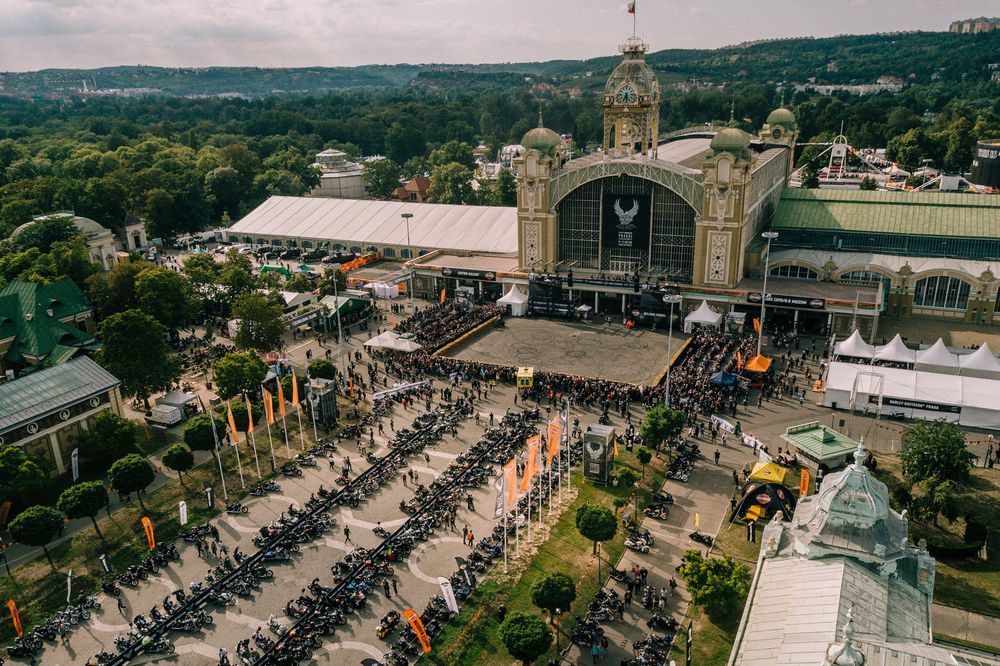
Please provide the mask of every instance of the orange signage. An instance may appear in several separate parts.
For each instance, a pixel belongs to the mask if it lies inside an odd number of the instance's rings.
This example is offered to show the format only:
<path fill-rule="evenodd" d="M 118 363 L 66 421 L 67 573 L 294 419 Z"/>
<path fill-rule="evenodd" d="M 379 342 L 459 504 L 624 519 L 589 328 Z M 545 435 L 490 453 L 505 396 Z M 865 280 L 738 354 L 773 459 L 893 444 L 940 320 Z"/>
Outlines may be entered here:
<path fill-rule="evenodd" d="M 153 526 L 151 519 L 147 517 L 143 517 L 141 522 L 147 538 L 149 549 L 152 550 L 155 548 L 155 540 Z"/>
<path fill-rule="evenodd" d="M 413 609 L 405 609 L 402 614 L 413 630 L 421 645 L 425 654 L 430 653 L 431 649 L 430 641 L 420 618 Z"/>
<path fill-rule="evenodd" d="M 15 631 L 19 637 L 23 637 L 23 629 L 20 616 L 16 604 L 13 599 L 8 599 L 7 605 L 11 615 Z"/>
<path fill-rule="evenodd" d="M 809 495 L 809 490 L 810 478 L 808 470 L 804 469 L 800 470 L 800 475 L 799 494 L 800 498 Z"/>

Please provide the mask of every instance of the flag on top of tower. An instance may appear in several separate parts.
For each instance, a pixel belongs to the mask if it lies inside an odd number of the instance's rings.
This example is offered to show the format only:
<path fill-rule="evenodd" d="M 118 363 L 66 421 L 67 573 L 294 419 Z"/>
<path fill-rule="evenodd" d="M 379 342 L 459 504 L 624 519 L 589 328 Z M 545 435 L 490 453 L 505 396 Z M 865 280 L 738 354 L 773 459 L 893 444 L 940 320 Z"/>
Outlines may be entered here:
<path fill-rule="evenodd" d="M 635 0 L 633 0 L 627 3 L 627 13 L 631 14 L 635 14 Z"/>

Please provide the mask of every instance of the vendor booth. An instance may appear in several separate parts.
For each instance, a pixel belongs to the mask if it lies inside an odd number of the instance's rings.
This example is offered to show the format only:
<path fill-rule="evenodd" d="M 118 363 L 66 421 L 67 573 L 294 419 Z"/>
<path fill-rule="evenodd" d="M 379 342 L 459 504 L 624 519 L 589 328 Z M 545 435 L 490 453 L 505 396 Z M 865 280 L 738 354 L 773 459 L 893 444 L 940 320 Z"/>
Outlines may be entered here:
<path fill-rule="evenodd" d="M 788 470 L 784 467 L 773 462 L 757 462 L 749 475 L 749 480 L 771 483 L 783 484 L 786 475 Z"/>
<path fill-rule="evenodd" d="M 698 308 L 685 317 L 684 324 L 684 333 L 691 333 L 695 325 L 710 326 L 716 328 L 720 326 L 724 318 L 722 314 L 718 313 L 711 309 L 706 300 L 703 300 Z"/>
<path fill-rule="evenodd" d="M 496 301 L 497 304 L 508 308 L 511 315 L 519 317 L 526 315 L 528 308 L 528 296 L 521 291 L 517 285 L 513 285 L 509 291 Z"/>
<path fill-rule="evenodd" d="M 1000 379 L 1000 362 L 990 349 L 988 345 L 985 343 L 972 353 L 959 357 L 959 374 L 963 376 L 993 379 Z"/>
<path fill-rule="evenodd" d="M 383 299 L 387 298 L 389 299 L 398 297 L 400 294 L 400 285 L 390 284 L 382 282 L 373 282 L 365 285 L 365 289 L 370 289 L 375 298 Z"/>
<path fill-rule="evenodd" d="M 379 335 L 370 339 L 364 343 L 365 347 L 371 349 L 381 349 L 397 351 L 409 353 L 419 350 L 423 347 L 411 339 L 401 336 L 391 331 L 386 331 Z"/>
<path fill-rule="evenodd" d="M 912 367 L 916 359 L 916 353 L 907 347 L 898 333 L 888 344 L 876 348 L 873 360 L 877 364 L 905 364 L 906 367 Z"/>
<path fill-rule="evenodd" d="M 789 427 L 781 438 L 788 443 L 800 464 L 810 469 L 814 474 L 822 469 L 824 473 L 840 469 L 853 462 L 853 453 L 857 450 L 858 442 L 816 421 L 795 426 Z"/>
<path fill-rule="evenodd" d="M 834 348 L 834 358 L 847 358 L 871 360 L 875 353 L 875 347 L 864 341 L 859 331 L 856 328 L 853 333 L 846 339 L 837 344 Z"/>
<path fill-rule="evenodd" d="M 731 523 L 740 517 L 749 520 L 755 520 L 772 517 L 780 510 L 783 514 L 783 520 L 790 520 L 794 512 L 796 499 L 789 489 L 783 485 L 776 483 L 754 481 L 746 484 L 742 491 L 742 496 L 735 509 L 731 518 Z"/>

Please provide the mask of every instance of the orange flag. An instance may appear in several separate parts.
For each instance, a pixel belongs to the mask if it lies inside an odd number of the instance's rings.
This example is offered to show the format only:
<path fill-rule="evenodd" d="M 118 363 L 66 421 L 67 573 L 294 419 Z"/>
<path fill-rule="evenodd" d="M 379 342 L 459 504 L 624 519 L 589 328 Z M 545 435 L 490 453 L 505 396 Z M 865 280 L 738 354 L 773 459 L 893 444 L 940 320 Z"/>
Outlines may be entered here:
<path fill-rule="evenodd" d="M 616 458 L 619 454 L 617 437 L 613 437 L 613 457 L 615 457 Z"/>
<path fill-rule="evenodd" d="M 279 378 L 277 382 L 277 386 L 278 406 L 279 414 L 283 417 L 286 415 L 282 384 Z"/>
<path fill-rule="evenodd" d="M 141 523 L 145 532 L 150 550 L 154 550 L 156 544 L 154 536 L 153 526 L 150 518 L 146 517 L 142 517 Z"/>
<path fill-rule="evenodd" d="M 420 617 L 411 609 L 405 609 L 402 614 L 413 630 L 419 641 L 425 654 L 431 652 L 431 644 Z"/>
<path fill-rule="evenodd" d="M 755 318 L 753 320 L 753 326 L 755 331 L 759 336 L 761 332 L 760 322 L 759 319 Z"/>
<path fill-rule="evenodd" d="M 446 290 L 442 289 L 440 293 L 440 303 L 444 304 L 446 297 Z"/>
<path fill-rule="evenodd" d="M 227 403 L 227 417 L 230 430 L 233 440 L 234 447 L 238 442 L 239 438 L 237 429 L 235 423 L 234 415 L 231 408 L 231 403 Z"/>
<path fill-rule="evenodd" d="M 562 435 L 562 428 L 558 422 L 558 416 L 547 426 L 548 447 L 547 464 L 551 466 L 552 461 L 559 451 L 559 445 Z"/>
<path fill-rule="evenodd" d="M 246 397 L 246 403 L 248 418 L 248 426 L 247 431 L 248 435 L 254 433 L 254 421 L 252 409 L 249 397 Z"/>
<path fill-rule="evenodd" d="M 737 355 L 737 369 L 738 371 L 742 369 L 743 364 L 742 363 L 742 357 L 740 352 L 738 350 Z"/>
<path fill-rule="evenodd" d="M 529 487 L 531 479 L 537 472 L 537 456 L 540 443 L 540 435 L 535 435 L 527 439 L 528 450 L 524 473 L 519 488 L 520 493 L 526 492 Z"/>
<path fill-rule="evenodd" d="M 504 482 L 506 492 L 504 504 L 505 509 L 508 509 L 516 504 L 517 498 L 517 472 L 516 459 L 512 458 L 509 462 L 505 464 L 503 468 Z"/>
<path fill-rule="evenodd" d="M 297 378 L 294 372 L 292 374 L 293 381 L 292 386 L 292 396 L 291 405 L 296 407 L 299 403 L 298 390 L 298 385 Z"/>
<path fill-rule="evenodd" d="M 354 398 L 353 383 L 353 376 L 349 376 L 349 387 L 350 397 Z"/>
<path fill-rule="evenodd" d="M 810 477 L 808 469 L 802 469 L 800 472 L 800 484 L 799 488 L 800 498 L 807 496 L 809 492 Z"/>
<path fill-rule="evenodd" d="M 269 425 L 275 423 L 273 408 L 273 395 L 262 386 L 261 388 L 264 404 L 266 423 Z"/>
<path fill-rule="evenodd" d="M 8 599 L 7 605 L 11 615 L 15 631 L 19 637 L 23 637 L 23 629 L 21 619 L 16 604 L 13 599 Z"/>

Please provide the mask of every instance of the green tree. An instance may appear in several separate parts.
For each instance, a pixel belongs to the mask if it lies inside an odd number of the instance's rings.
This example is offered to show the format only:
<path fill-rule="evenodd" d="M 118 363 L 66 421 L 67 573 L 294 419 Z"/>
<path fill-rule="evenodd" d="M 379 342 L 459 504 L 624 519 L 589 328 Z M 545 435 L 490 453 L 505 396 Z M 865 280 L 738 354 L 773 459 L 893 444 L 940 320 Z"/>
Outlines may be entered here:
<path fill-rule="evenodd" d="M 16 505 L 25 506 L 27 498 L 35 498 L 47 485 L 48 479 L 43 469 L 35 462 L 30 459 L 22 448 L 8 445 L 0 448 L 0 498 L 11 499 Z"/>
<path fill-rule="evenodd" d="M 317 358 L 310 361 L 307 370 L 309 376 L 315 378 L 320 378 L 330 380 L 336 379 L 337 375 L 337 370 L 335 365 L 329 360 Z"/>
<path fill-rule="evenodd" d="M 820 184 L 818 171 L 813 163 L 808 163 L 802 172 L 802 187 L 810 189 L 818 189 Z"/>
<path fill-rule="evenodd" d="M 335 292 L 342 295 L 347 286 L 347 277 L 346 272 L 336 269 L 326 268 L 318 286 L 320 295 L 321 296 L 333 295 Z"/>
<path fill-rule="evenodd" d="M 52 507 L 35 505 L 27 509 L 14 518 L 7 527 L 15 542 L 34 547 L 41 547 L 53 571 L 56 571 L 55 565 L 49 552 L 47 546 L 60 531 L 64 523 L 63 516 Z"/>
<path fill-rule="evenodd" d="M 474 202 L 476 197 L 471 185 L 472 175 L 471 170 L 461 164 L 455 162 L 435 167 L 431 176 L 431 184 L 428 190 L 428 198 L 430 202 L 449 204 L 466 204 Z"/>
<path fill-rule="evenodd" d="M 145 193 L 144 211 L 148 220 L 147 231 L 152 238 L 168 238 L 176 235 L 180 228 L 177 218 L 177 208 L 174 196 L 164 188 L 154 188 Z"/>
<path fill-rule="evenodd" d="M 392 195 L 394 190 L 400 186 L 401 170 L 398 164 L 390 158 L 366 161 L 362 167 L 362 176 L 364 181 L 366 193 L 371 197 L 377 199 L 389 199 Z"/>
<path fill-rule="evenodd" d="M 252 274 L 252 265 L 249 258 L 234 249 L 229 251 L 226 261 L 219 272 L 218 283 L 224 290 L 229 303 L 233 302 L 241 296 L 254 291 L 259 286 L 259 280 Z"/>
<path fill-rule="evenodd" d="M 636 458 L 640 463 L 642 467 L 642 478 L 644 479 L 645 466 L 650 462 L 652 458 L 652 454 L 649 450 L 644 447 L 640 447 L 636 454 Z"/>
<path fill-rule="evenodd" d="M 289 279 L 284 284 L 284 290 L 291 292 L 302 293 L 312 291 L 313 285 L 308 276 L 302 272 L 297 272 Z"/>
<path fill-rule="evenodd" d="M 146 508 L 142 500 L 142 492 L 155 480 L 155 473 L 151 465 L 146 458 L 138 454 L 129 454 L 118 460 L 112 465 L 109 471 L 109 477 L 112 488 L 121 493 L 136 493 L 141 507 L 145 512 Z"/>
<path fill-rule="evenodd" d="M 178 443 L 170 446 L 164 453 L 162 457 L 163 464 L 168 468 L 177 472 L 182 483 L 183 483 L 183 473 L 192 469 L 194 465 L 194 456 L 191 449 L 183 444 Z"/>
<path fill-rule="evenodd" d="M 148 410 L 149 396 L 154 392 L 168 390 L 181 374 L 180 365 L 166 338 L 166 329 L 152 317 L 137 310 L 128 310 L 116 314 L 103 321 L 99 328 L 99 336 L 104 345 L 98 355 L 98 360 L 107 370 L 121 381 L 121 392 L 127 396 L 134 396 L 142 400 Z"/>
<path fill-rule="evenodd" d="M 428 176 L 431 170 L 431 166 L 428 160 L 423 156 L 414 156 L 404 162 L 400 168 L 400 174 L 403 179 L 408 180 L 421 176 Z"/>
<path fill-rule="evenodd" d="M 619 484 L 627 488 L 632 488 L 639 480 L 639 475 L 630 468 L 622 468 L 617 475 Z"/>
<path fill-rule="evenodd" d="M 458 163 L 470 170 L 475 167 L 475 159 L 472 153 L 472 146 L 463 141 L 452 140 L 445 143 L 431 152 L 429 160 L 431 167 L 436 168 L 453 163 Z"/>
<path fill-rule="evenodd" d="M 723 622 L 731 619 L 742 610 L 750 586 L 751 576 L 747 567 L 728 556 L 721 558 L 704 558 L 699 551 L 690 550 L 683 553 L 681 573 L 693 603 L 703 607 L 711 619 L 716 622 Z"/>
<path fill-rule="evenodd" d="M 238 400 L 231 403 L 235 426 L 238 432 L 247 432 L 249 424 L 247 413 L 247 405 L 245 400 Z M 258 423 L 263 415 L 263 403 L 251 404 L 251 410 L 254 424 Z"/>
<path fill-rule="evenodd" d="M 286 329 L 286 323 L 282 318 L 282 307 L 268 300 L 264 295 L 257 292 L 248 292 L 240 296 L 233 305 L 232 312 L 234 318 L 239 320 L 236 337 L 234 341 L 239 348 L 249 350 L 270 351 L 280 348 L 283 343 L 282 337 Z"/>
<path fill-rule="evenodd" d="M 225 435 L 227 425 L 218 418 L 202 413 L 191 418 L 185 425 L 183 433 L 184 442 L 193 450 L 215 451 L 215 440 L 216 436 L 221 440 Z M 214 422 L 214 434 L 213 431 L 213 420 Z"/>
<path fill-rule="evenodd" d="M 267 373 L 267 366 L 255 352 L 234 352 L 228 354 L 215 363 L 214 370 L 216 388 L 220 397 L 226 399 L 251 391 L 255 391 L 263 381 Z"/>
<path fill-rule="evenodd" d="M 81 455 L 97 471 L 103 472 L 116 460 L 128 454 L 136 452 L 140 434 L 140 427 L 132 420 L 119 416 L 108 409 L 97 414 L 88 430 L 81 430 L 75 439 Z"/>
<path fill-rule="evenodd" d="M 71 240 L 81 234 L 73 221 L 73 217 L 68 215 L 54 215 L 42 218 L 33 222 L 19 233 L 16 238 L 16 242 L 19 249 L 37 248 L 43 253 L 49 253 L 54 243 Z"/>
<path fill-rule="evenodd" d="M 509 654 L 528 666 L 548 650 L 552 641 L 552 635 L 544 620 L 536 616 L 518 611 L 508 613 L 499 630 L 500 637 Z"/>
<path fill-rule="evenodd" d="M 915 515 L 921 520 L 930 522 L 937 528 L 939 517 L 943 516 L 950 522 L 954 522 L 960 515 L 955 483 L 949 480 L 941 481 L 935 478 L 929 478 L 915 485 L 918 492 L 912 499 L 910 504 Z"/>
<path fill-rule="evenodd" d="M 935 421 L 920 421 L 907 428 L 902 435 L 902 449 L 899 455 L 903 473 L 907 480 L 914 484 L 930 479 L 960 482 L 966 481 L 976 456 L 966 449 L 964 433 L 957 425 L 941 420 Z"/>
<path fill-rule="evenodd" d="M 142 261 L 129 261 L 116 264 L 111 270 L 91 276 L 87 281 L 89 296 L 97 310 L 100 319 L 106 318 L 116 313 L 131 309 L 139 309 L 139 304 L 136 291 L 136 282 L 139 274 L 150 266 Z"/>
<path fill-rule="evenodd" d="M 425 154 L 426 146 L 423 133 L 407 124 L 406 125 L 396 122 L 391 125 L 385 133 L 384 143 L 387 156 L 398 164 L 405 163 L 409 158 Z"/>
<path fill-rule="evenodd" d="M 150 266 L 138 274 L 135 281 L 136 293 L 139 309 L 154 318 L 169 329 L 178 329 L 190 321 L 197 309 L 197 302 L 190 281 L 184 275 L 162 267 Z"/>
<path fill-rule="evenodd" d="M 512 170 L 504 168 L 500 170 L 497 179 L 497 205 L 502 206 L 511 207 L 516 205 L 517 186 L 516 179 Z"/>
<path fill-rule="evenodd" d="M 533 583 L 530 590 L 532 603 L 539 608 L 549 612 L 551 620 L 556 610 L 567 611 L 576 598 L 575 584 L 572 577 L 564 573 L 556 572 L 544 576 Z"/>
<path fill-rule="evenodd" d="M 593 542 L 593 553 L 597 554 L 597 543 L 607 541 L 613 538 L 617 530 L 617 520 L 614 513 L 606 507 L 591 503 L 586 503 L 578 508 L 575 515 L 575 524 L 578 530 L 584 537 Z"/>
<path fill-rule="evenodd" d="M 877 182 L 871 177 L 867 177 L 862 178 L 859 189 L 865 191 L 874 191 L 878 189 Z"/>
<path fill-rule="evenodd" d="M 658 450 L 661 444 L 665 442 L 670 443 L 681 434 L 686 418 L 682 411 L 669 409 L 662 405 L 656 405 L 647 411 L 640 428 L 640 435 L 644 443 L 648 444 Z"/>
<path fill-rule="evenodd" d="M 62 492 L 57 502 L 57 509 L 71 519 L 83 518 L 85 517 L 90 519 L 99 538 L 103 541 L 103 536 L 96 521 L 96 516 L 100 510 L 106 506 L 107 500 L 107 491 L 102 481 L 92 481 L 74 484 Z"/>

